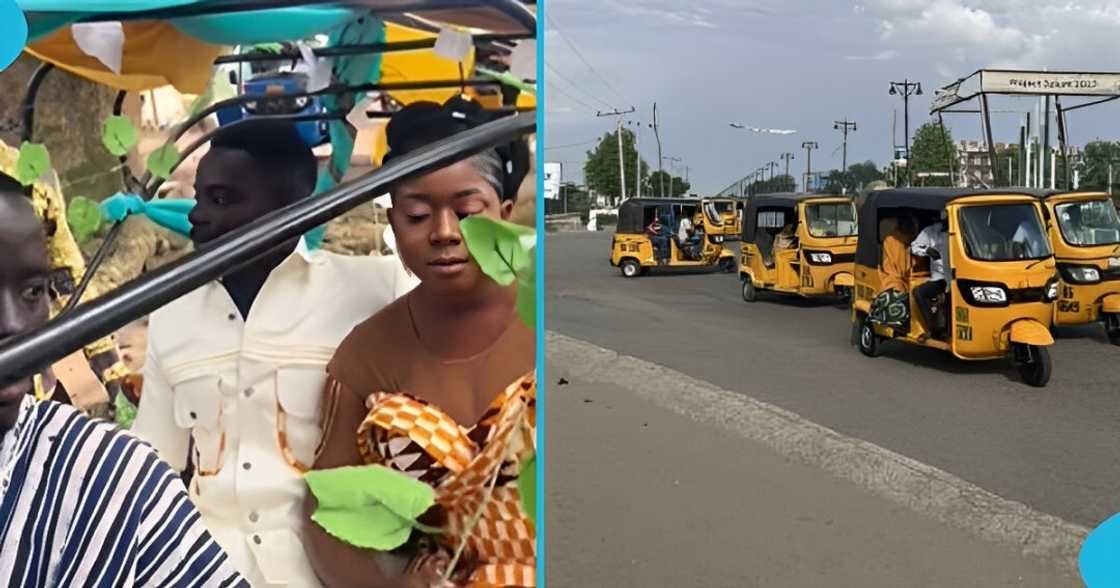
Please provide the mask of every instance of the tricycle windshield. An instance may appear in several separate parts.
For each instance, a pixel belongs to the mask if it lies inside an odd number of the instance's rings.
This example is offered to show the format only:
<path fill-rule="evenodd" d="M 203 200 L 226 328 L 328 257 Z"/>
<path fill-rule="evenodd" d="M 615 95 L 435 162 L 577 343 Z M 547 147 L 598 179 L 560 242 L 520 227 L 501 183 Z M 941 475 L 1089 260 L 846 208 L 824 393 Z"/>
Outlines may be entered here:
<path fill-rule="evenodd" d="M 1120 243 L 1120 217 L 1111 201 L 1102 199 L 1060 204 L 1055 208 L 1062 236 L 1067 243 L 1076 246 L 1087 246 L 1110 245 Z"/>
<path fill-rule="evenodd" d="M 1008 204 L 969 206 L 961 209 L 960 219 L 965 239 L 966 251 L 970 258 L 986 261 L 1004 261 L 1042 259 L 1053 255 L 1036 207 L 1030 204 L 1018 204 Z"/>
<path fill-rule="evenodd" d="M 703 206 L 704 211 L 710 223 L 717 226 L 721 224 L 721 216 L 715 203 L 710 202 L 706 202 Z"/>
<path fill-rule="evenodd" d="M 854 204 L 847 202 L 811 204 L 806 208 L 806 215 L 809 233 L 814 237 L 845 237 L 857 235 L 856 211 Z"/>

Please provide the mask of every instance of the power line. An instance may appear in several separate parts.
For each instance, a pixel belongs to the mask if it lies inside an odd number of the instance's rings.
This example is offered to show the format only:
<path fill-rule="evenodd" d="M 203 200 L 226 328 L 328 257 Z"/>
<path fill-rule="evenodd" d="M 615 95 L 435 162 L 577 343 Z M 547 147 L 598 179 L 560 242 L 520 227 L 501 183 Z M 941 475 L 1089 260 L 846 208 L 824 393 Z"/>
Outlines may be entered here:
<path fill-rule="evenodd" d="M 602 104 L 606 107 L 613 110 L 615 106 L 604 100 L 584 89 L 578 84 L 560 72 L 554 67 L 550 63 L 546 62 L 545 65 L 551 72 L 570 85 L 575 89 L 582 91 L 585 95 L 593 99 Z"/>
<path fill-rule="evenodd" d="M 582 54 L 565 34 L 561 32 L 559 27 L 550 13 L 546 13 L 546 17 L 552 27 L 571 49 L 584 64 L 595 76 L 623 102 L 627 101 L 609 81 L 596 70 L 586 58 Z"/>
<path fill-rule="evenodd" d="M 564 145 L 552 146 L 546 146 L 544 150 L 555 150 L 578 147 L 595 143 L 599 142 L 602 139 L 593 139 L 585 142 L 569 144 Z"/>
<path fill-rule="evenodd" d="M 561 93 L 578 104 L 588 109 L 589 111 L 598 112 L 598 110 L 575 96 L 566 91 L 561 87 L 557 85 L 553 84 L 553 88 Z"/>

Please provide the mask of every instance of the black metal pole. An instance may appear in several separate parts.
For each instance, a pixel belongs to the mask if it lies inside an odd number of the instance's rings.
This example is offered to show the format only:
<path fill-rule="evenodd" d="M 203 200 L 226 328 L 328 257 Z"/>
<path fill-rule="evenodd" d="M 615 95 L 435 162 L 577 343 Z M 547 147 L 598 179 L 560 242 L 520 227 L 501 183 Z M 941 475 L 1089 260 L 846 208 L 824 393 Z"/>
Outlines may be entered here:
<path fill-rule="evenodd" d="M 991 125 L 990 111 L 986 93 L 980 96 L 981 97 L 986 139 L 988 146 L 988 153 L 993 175 L 993 187 L 999 184 L 998 177 L 999 173 L 995 150 Z"/>
<path fill-rule="evenodd" d="M 905 145 L 905 151 L 907 159 L 906 176 L 906 186 L 909 187 L 912 183 L 910 160 L 910 140 L 909 133 L 908 110 L 909 88 L 909 83 L 907 79 L 904 88 L 904 123 Z"/>
<path fill-rule="evenodd" d="M 21 105 L 22 115 L 22 120 L 21 141 L 31 141 L 33 137 L 33 129 L 36 98 L 42 84 L 46 77 L 55 66 L 48 62 L 44 62 L 35 69 L 28 83 L 27 90 Z"/>
<path fill-rule="evenodd" d="M 272 252 L 278 246 L 369 200 L 371 194 L 379 194 L 396 180 L 447 165 L 490 147 L 533 132 L 536 127 L 534 114 L 517 114 L 479 127 L 434 144 L 428 148 L 402 157 L 378 169 L 320 195 L 307 198 L 264 216 L 249 226 L 242 227 L 183 258 L 143 276 L 99 298 L 78 306 L 67 316 L 54 319 L 38 329 L 10 338 L 0 345 L 0 382 L 7 383 L 32 374 L 93 340 L 103 337 L 191 291 Z"/>
<path fill-rule="evenodd" d="M 1040 146 L 1042 164 L 1040 167 L 1041 176 L 1040 187 L 1045 187 L 1046 183 L 1046 172 L 1049 166 L 1049 156 L 1050 126 L 1049 122 L 1050 104 L 1050 96 L 1046 95 L 1044 101 L 1043 128 L 1043 142 Z"/>
<path fill-rule="evenodd" d="M 1071 173 L 1067 151 L 1067 141 L 1064 114 L 1060 103 L 1060 99 L 1056 94 L 1055 98 L 1056 118 L 1058 129 L 1059 148 L 1062 159 L 1062 168 L 1065 174 L 1065 185 L 1067 189 L 1072 188 L 1072 180 Z"/>

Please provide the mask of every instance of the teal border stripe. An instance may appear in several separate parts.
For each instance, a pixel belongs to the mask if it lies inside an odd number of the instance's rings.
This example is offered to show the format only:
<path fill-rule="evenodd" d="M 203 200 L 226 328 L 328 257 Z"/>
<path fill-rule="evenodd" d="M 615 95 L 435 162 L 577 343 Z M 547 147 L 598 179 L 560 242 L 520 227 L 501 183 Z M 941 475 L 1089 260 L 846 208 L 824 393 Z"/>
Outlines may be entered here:
<path fill-rule="evenodd" d="M 546 587 L 545 552 L 545 508 L 546 500 L 545 471 L 547 462 L 545 436 L 547 418 L 545 406 L 548 389 L 545 367 L 545 345 L 544 341 L 545 323 L 545 224 L 544 220 L 545 210 L 543 198 L 546 96 L 544 78 L 544 32 L 545 12 L 544 0 L 537 0 L 536 23 L 536 84 L 537 88 L 536 135 L 536 186 L 535 203 L 537 234 L 536 261 L 536 355 L 538 395 L 537 404 L 537 436 L 536 503 L 537 587 Z"/>

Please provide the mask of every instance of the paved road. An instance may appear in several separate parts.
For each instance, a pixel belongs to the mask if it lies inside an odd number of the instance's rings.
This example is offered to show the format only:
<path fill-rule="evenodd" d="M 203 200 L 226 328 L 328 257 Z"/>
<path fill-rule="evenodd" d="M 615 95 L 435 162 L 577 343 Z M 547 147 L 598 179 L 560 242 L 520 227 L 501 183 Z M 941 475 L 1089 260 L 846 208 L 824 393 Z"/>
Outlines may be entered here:
<path fill-rule="evenodd" d="M 1090 528 L 1120 510 L 1120 380 L 1116 367 L 1120 349 L 1109 346 L 1102 332 L 1092 329 L 1064 330 L 1053 352 L 1055 371 L 1049 387 L 1039 390 L 1021 384 L 1010 364 L 1002 362 L 964 363 L 936 351 L 888 344 L 881 358 L 867 359 L 849 344 L 849 315 L 831 304 L 768 296 L 753 305 L 741 301 L 737 277 L 726 274 L 652 275 L 628 281 L 609 265 L 609 233 L 573 233 L 547 236 L 547 328 L 671 368 L 789 410 L 824 426 L 873 443 L 941 469 L 999 495 Z"/>
<path fill-rule="evenodd" d="M 768 420 L 786 420 L 747 404 L 741 395 L 691 386 L 673 371 L 658 369 L 659 376 L 675 381 L 670 391 L 643 388 L 640 374 L 649 372 L 624 358 L 613 363 L 601 353 L 553 338 L 548 370 L 553 379 L 566 378 L 568 385 L 550 387 L 545 397 L 550 423 L 559 419 L 574 426 L 549 426 L 546 493 L 548 541 L 546 566 L 549 586 L 557 588 L 673 586 L 703 588 L 750 587 L 963 587 L 1070 588 L 1082 585 L 1069 561 L 1020 552 L 1016 543 L 987 541 L 960 526 L 939 522 L 823 468 L 791 456 L 756 438 Z M 786 423 L 813 443 L 821 440 L 802 423 Z M 991 504 L 972 490 L 956 487 L 969 503 Z M 1055 536 L 1045 523 L 1032 533 Z M 829 459 L 837 459 L 858 470 L 859 464 L 832 454 Z M 674 396 L 680 389 L 690 389 L 691 397 Z M 876 451 L 882 465 L 894 462 Z M 795 441 L 804 455 L 813 451 Z"/>

